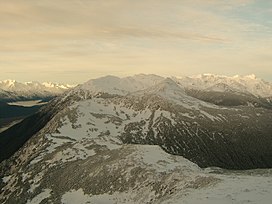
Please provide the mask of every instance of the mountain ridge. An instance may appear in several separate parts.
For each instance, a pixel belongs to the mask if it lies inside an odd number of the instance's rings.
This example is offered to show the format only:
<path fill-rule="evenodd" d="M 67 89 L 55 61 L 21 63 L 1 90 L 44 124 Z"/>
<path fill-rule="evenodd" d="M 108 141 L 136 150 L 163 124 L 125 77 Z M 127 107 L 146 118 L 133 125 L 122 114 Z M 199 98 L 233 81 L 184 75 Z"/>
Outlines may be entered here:
<path fill-rule="evenodd" d="M 272 135 L 272 110 L 269 106 L 244 103 L 238 104 L 217 104 L 214 98 L 204 102 L 201 89 L 197 94 L 198 98 L 193 96 L 183 86 L 173 79 L 156 78 L 152 81 L 153 76 L 140 75 L 140 80 L 130 77 L 123 79 L 116 77 L 107 77 L 86 83 L 61 94 L 42 107 L 38 112 L 0 134 L 0 149 L 1 153 L 0 174 L 0 201 L 7 204 L 12 203 L 68 203 L 71 197 L 95 203 L 107 201 L 106 203 L 148 203 L 152 204 L 163 203 L 176 203 L 185 199 L 187 194 L 214 189 L 225 195 L 225 192 L 247 194 L 253 192 L 270 194 L 266 191 L 271 185 L 271 171 L 263 169 L 259 170 L 268 176 L 263 178 L 258 175 L 245 172 L 229 172 L 220 168 L 240 170 L 272 167 Z M 250 96 L 257 100 L 256 96 L 243 92 L 243 101 L 248 102 Z M 224 96 L 225 92 L 218 92 L 219 98 Z M 239 188 L 232 186 L 232 182 L 239 184 Z M 233 198 L 226 197 L 227 201 L 233 202 Z M 240 92 L 232 97 L 241 97 Z M 240 189 L 251 189 L 243 192 Z M 90 87 L 93 83 L 97 87 Z M 213 91 L 207 94 L 217 93 Z M 128 86 L 123 86 L 131 82 Z"/>

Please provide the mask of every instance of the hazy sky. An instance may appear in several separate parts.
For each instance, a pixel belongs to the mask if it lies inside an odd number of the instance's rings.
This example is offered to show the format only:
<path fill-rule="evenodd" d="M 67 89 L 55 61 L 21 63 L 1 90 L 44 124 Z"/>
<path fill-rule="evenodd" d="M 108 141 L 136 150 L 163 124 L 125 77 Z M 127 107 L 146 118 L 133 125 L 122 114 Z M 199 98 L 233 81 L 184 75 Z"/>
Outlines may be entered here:
<path fill-rule="evenodd" d="M 79 83 L 100 76 L 109 74 L 123 76 L 141 73 L 152 73 L 167 76 L 173 75 L 177 76 L 204 73 L 211 73 L 229 75 L 238 74 L 242 75 L 254 73 L 259 77 L 272 81 L 272 1 L 268 0 L 131 0 L 0 0 L 0 80 L 9 78 L 21 81 L 55 81 L 73 83 Z"/>

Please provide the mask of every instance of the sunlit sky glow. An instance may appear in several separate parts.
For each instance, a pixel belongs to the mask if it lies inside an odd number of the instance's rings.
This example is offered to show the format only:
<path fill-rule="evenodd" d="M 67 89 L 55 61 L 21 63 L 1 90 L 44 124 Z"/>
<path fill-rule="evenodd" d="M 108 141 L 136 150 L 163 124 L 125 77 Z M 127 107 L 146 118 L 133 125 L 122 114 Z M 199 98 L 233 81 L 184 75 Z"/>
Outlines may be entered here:
<path fill-rule="evenodd" d="M 259 77 L 272 81 L 272 1 L 267 0 L 145 0 L 11 0 L 0 0 L 0 80 L 7 79 L 15 79 L 21 81 L 50 81 L 72 83 L 80 83 L 92 78 L 110 74 L 120 76 L 125 76 L 140 73 L 151 73 L 166 76 L 192 75 L 202 73 L 211 73 L 227 75 L 244 75 L 254 73 Z"/>

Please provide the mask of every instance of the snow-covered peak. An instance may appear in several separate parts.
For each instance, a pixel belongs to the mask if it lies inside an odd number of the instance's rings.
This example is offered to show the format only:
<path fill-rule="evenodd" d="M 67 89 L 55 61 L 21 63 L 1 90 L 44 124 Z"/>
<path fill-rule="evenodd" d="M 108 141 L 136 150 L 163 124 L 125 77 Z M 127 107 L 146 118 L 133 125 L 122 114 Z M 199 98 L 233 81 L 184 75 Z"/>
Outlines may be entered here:
<path fill-rule="evenodd" d="M 175 93 L 181 94 L 185 94 L 184 88 L 183 90 L 175 81 L 170 78 L 167 78 L 165 79 L 159 83 L 155 84 L 155 85 L 150 87 L 145 90 L 143 90 L 143 92 L 148 93 L 150 93 L 162 95 L 167 95 Z"/>
<path fill-rule="evenodd" d="M 260 80 L 255 74 L 245 75 L 244 76 L 240 75 L 229 76 L 213 74 L 209 73 L 203 73 L 205 74 L 194 75 L 189 77 L 189 78 L 196 79 L 205 80 L 203 79 L 210 80 L 227 79 L 232 80 L 230 79 L 235 80 Z"/>
<path fill-rule="evenodd" d="M 164 80 L 146 89 L 138 91 L 131 93 L 131 95 L 141 97 L 150 95 L 150 96 L 154 95 L 169 101 L 173 102 L 173 103 L 184 107 L 187 109 L 195 109 L 193 110 L 199 109 L 199 106 L 212 107 L 216 107 L 210 104 L 199 100 L 186 94 L 185 89 L 179 84 L 171 78 L 165 78 Z M 154 103 L 153 98 L 150 103 Z"/>
<path fill-rule="evenodd" d="M 110 76 L 107 76 L 95 79 L 92 79 L 88 81 L 82 85 L 77 88 L 85 90 L 92 92 L 92 93 L 105 92 L 113 94 L 118 94 L 122 95 L 127 93 L 127 87 L 123 84 L 122 83 L 122 79 L 118 77 L 109 75 Z"/>
<path fill-rule="evenodd" d="M 172 86 L 168 86 L 169 90 L 173 88 L 172 92 L 178 85 L 182 90 L 187 89 L 191 89 L 209 91 L 215 91 L 219 92 L 232 91 L 240 93 L 249 94 L 259 97 L 272 97 L 272 84 L 264 81 L 253 74 L 252 75 L 242 76 L 237 75 L 232 77 L 222 75 L 208 74 L 202 74 L 193 76 L 177 77 L 165 78 L 160 76 L 149 74 L 140 74 L 138 75 L 130 76 L 121 78 L 114 76 L 107 76 L 95 79 L 92 79 L 77 88 L 81 90 L 88 91 L 94 94 L 96 93 L 103 92 L 112 94 L 125 95 L 130 93 L 139 91 L 147 89 L 152 87 L 158 90 L 161 85 L 165 87 L 161 89 L 166 89 L 166 85 L 168 82 L 168 85 L 172 84 Z"/>
<path fill-rule="evenodd" d="M 28 82 L 18 82 L 15 80 L 9 80 L 11 79 L 7 80 L 0 81 L 0 89 L 11 92 L 16 93 L 22 94 L 25 96 L 35 95 L 38 96 L 43 96 L 60 94 L 62 93 L 68 89 L 69 89 L 75 86 L 74 85 L 58 84 L 59 83 L 46 82 L 42 83 L 34 81 Z"/>
<path fill-rule="evenodd" d="M 104 92 L 114 94 L 123 95 L 140 90 L 142 90 L 152 86 L 158 83 L 163 80 L 164 80 L 164 78 L 156 75 L 148 75 L 142 74 L 138 75 L 121 78 L 115 76 L 111 76 L 111 75 L 95 79 L 92 79 L 77 88 L 80 89 L 87 90 L 93 93 Z"/>
<path fill-rule="evenodd" d="M 255 74 L 251 74 L 251 75 L 244 76 L 249 79 L 256 80 L 257 78 Z"/>
<path fill-rule="evenodd" d="M 76 85 L 63 84 L 48 82 L 44 82 L 41 84 L 47 88 L 58 88 L 66 90 L 72 88 L 76 86 Z"/>
<path fill-rule="evenodd" d="M 17 82 L 14 80 L 9 79 L 7 80 L 0 81 L 0 86 L 3 86 L 1 85 L 8 87 L 14 87 Z"/>
<path fill-rule="evenodd" d="M 172 78 L 184 87 L 191 89 L 201 90 L 214 91 L 225 91 L 234 90 L 239 92 L 252 94 L 258 97 L 268 97 L 272 96 L 272 84 L 264 81 L 253 74 L 249 75 L 243 76 L 236 75 L 231 77 L 222 75 L 208 74 L 195 75 L 195 76 L 188 77 Z"/>

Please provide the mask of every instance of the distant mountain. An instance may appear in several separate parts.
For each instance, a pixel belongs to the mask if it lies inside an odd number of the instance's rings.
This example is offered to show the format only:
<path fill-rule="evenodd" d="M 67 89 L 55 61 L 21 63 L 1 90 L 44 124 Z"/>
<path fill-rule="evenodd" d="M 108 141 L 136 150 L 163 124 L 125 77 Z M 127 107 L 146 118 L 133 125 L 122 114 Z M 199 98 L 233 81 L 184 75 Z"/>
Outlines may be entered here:
<path fill-rule="evenodd" d="M 179 84 L 189 89 L 208 91 L 222 92 L 229 91 L 238 92 L 247 94 L 251 94 L 257 97 L 267 98 L 272 96 L 272 84 L 261 79 L 256 77 L 254 74 L 245 76 L 241 76 L 237 75 L 232 77 L 210 74 L 202 74 L 198 75 L 189 77 L 178 77 L 180 78 L 173 77 Z"/>
<path fill-rule="evenodd" d="M 203 197 L 207 200 L 207 190 L 215 189 L 216 196 L 224 195 L 228 192 L 236 193 L 238 184 L 242 188 L 244 193 L 261 191 L 270 196 L 271 191 L 263 191 L 271 187 L 271 171 L 262 170 L 267 177 L 254 176 L 256 172 L 227 172 L 219 168 L 240 170 L 272 167 L 272 112 L 271 103 L 268 99 L 272 94 L 269 90 L 272 84 L 251 76 L 243 77 L 225 77 L 213 75 L 203 75 L 195 77 L 175 78 L 177 77 L 166 78 L 154 75 L 137 75 L 123 78 L 108 76 L 91 80 L 60 95 L 41 108 L 38 112 L 0 134 L 0 181 L 0 202 L 5 203 L 69 203 L 71 198 L 76 198 L 84 203 L 162 203 L 175 203 L 188 194 L 198 195 L 199 190 L 203 190 Z M 226 201 L 234 202 L 236 198 L 225 196 Z M 205 171 L 200 168 L 213 167 Z M 246 197 L 247 201 L 254 199 Z"/>
<path fill-rule="evenodd" d="M 69 89 L 74 87 L 74 85 L 60 84 L 48 82 L 41 83 L 37 82 L 23 82 L 25 83 L 18 82 L 14 80 L 2 80 L 4 81 L 0 81 L 0 100 L 3 101 L 8 101 L 25 100 L 42 99 L 51 98 L 61 94 Z"/>
<path fill-rule="evenodd" d="M 179 85 L 185 87 L 186 93 L 191 96 L 207 102 L 209 102 L 217 105 L 234 106 L 245 105 L 250 106 L 271 108 L 271 102 L 272 84 L 256 77 L 255 75 L 241 76 L 237 75 L 233 77 L 229 77 L 225 76 L 208 74 L 199 75 L 190 77 L 173 78 Z"/>
<path fill-rule="evenodd" d="M 258 97 L 267 98 L 272 97 L 272 83 L 268 82 L 256 77 L 254 74 L 245 76 L 238 76 L 238 75 L 231 77 L 219 75 L 209 74 L 203 74 L 199 75 L 186 77 L 171 77 L 172 80 L 182 87 L 187 90 L 196 90 L 210 92 L 233 92 L 246 94 L 251 95 Z M 154 75 L 150 75 L 140 74 L 138 75 L 121 78 L 114 76 L 109 76 L 103 77 L 96 79 L 92 79 L 84 84 L 81 88 L 88 90 L 92 92 L 109 92 L 113 94 L 122 94 L 122 95 L 139 90 L 142 90 L 158 83 L 166 78 L 160 76 Z"/>

